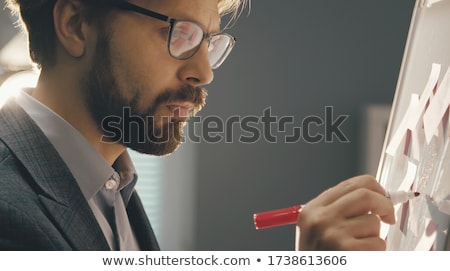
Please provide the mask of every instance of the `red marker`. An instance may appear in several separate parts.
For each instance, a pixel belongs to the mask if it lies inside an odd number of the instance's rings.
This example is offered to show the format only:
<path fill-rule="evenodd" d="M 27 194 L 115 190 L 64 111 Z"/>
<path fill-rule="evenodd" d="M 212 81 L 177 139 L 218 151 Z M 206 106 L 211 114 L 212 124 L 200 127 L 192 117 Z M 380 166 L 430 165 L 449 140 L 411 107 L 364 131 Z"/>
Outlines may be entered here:
<path fill-rule="evenodd" d="M 253 217 L 256 230 L 257 229 L 261 229 L 279 226 L 291 224 L 296 224 L 298 216 L 302 207 L 301 205 L 297 205 L 297 206 L 269 211 L 256 214 L 255 213 Z"/>
<path fill-rule="evenodd" d="M 298 205 L 292 207 L 280 209 L 254 214 L 253 218 L 256 229 L 261 229 L 279 226 L 293 224 L 297 223 L 298 216 L 302 208 L 302 205 Z M 417 192 L 407 191 L 399 191 L 397 192 L 387 193 L 387 197 L 395 204 L 402 203 L 407 201 L 420 195 L 421 194 Z"/>

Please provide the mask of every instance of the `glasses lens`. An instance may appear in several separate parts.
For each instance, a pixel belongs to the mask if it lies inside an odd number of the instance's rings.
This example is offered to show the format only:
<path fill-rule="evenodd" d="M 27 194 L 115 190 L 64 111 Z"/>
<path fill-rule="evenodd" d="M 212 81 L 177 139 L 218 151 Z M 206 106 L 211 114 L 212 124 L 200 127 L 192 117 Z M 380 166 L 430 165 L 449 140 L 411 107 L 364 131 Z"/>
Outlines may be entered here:
<path fill-rule="evenodd" d="M 201 43 L 203 39 L 204 33 L 201 27 L 196 24 L 192 22 L 186 21 L 176 21 L 172 28 L 169 45 L 169 49 L 172 56 L 179 59 L 186 59 L 192 56 L 196 51 Z"/>
<path fill-rule="evenodd" d="M 197 52 L 204 38 L 205 34 L 202 28 L 196 23 L 188 21 L 175 21 L 170 33 L 169 42 L 169 51 L 172 56 L 178 59 L 183 60 L 190 58 Z M 234 45 L 235 41 L 233 37 L 227 34 L 218 34 L 213 36 L 209 39 L 209 45 L 208 49 L 210 66 L 214 69 L 218 68 L 223 62 L 229 54 Z"/>
<path fill-rule="evenodd" d="M 212 37 L 210 41 L 208 51 L 209 49 L 209 61 L 212 68 L 215 69 L 219 67 L 224 61 L 231 51 L 234 45 L 234 38 L 226 34 L 219 34 L 221 35 L 216 35 Z"/>

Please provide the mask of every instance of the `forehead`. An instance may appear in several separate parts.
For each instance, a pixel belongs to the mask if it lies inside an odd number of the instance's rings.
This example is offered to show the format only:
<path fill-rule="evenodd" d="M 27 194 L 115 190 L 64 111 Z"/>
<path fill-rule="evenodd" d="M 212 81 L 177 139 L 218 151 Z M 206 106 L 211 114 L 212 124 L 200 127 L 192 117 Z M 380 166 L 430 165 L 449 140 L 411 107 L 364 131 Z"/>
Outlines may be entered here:
<path fill-rule="evenodd" d="M 195 21 L 202 25 L 208 32 L 217 32 L 220 28 L 220 17 L 218 7 L 218 0 L 134 0 L 130 2 L 166 15 L 173 18 L 178 19 L 190 20 Z"/>

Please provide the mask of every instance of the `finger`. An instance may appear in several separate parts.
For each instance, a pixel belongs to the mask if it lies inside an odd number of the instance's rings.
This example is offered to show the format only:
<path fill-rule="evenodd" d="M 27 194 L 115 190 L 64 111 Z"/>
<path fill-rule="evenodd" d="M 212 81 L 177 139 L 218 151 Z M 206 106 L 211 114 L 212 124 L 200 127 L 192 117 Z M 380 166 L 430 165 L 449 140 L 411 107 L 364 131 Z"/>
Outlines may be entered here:
<path fill-rule="evenodd" d="M 381 220 L 389 224 L 395 223 L 395 216 L 393 203 L 387 198 L 383 195 L 364 188 L 355 190 L 347 194 L 334 202 L 331 206 L 337 210 L 341 210 L 342 215 L 347 218 L 358 216 L 370 213 L 375 214 L 379 216 Z"/>
<path fill-rule="evenodd" d="M 342 228 L 338 230 L 335 228 L 331 230 L 317 234 L 311 238 L 311 232 L 303 233 L 297 226 L 297 231 L 302 238 L 298 241 L 296 248 L 302 250 L 327 250 L 331 251 L 340 250 L 386 250 L 386 245 L 385 241 L 381 239 L 378 235 L 373 235 L 365 237 L 356 237 L 351 234 L 347 230 Z"/>
<path fill-rule="evenodd" d="M 380 219 L 377 215 L 373 214 L 366 214 L 359 216 L 346 220 L 342 230 L 344 232 L 349 233 L 355 238 L 362 238 L 375 237 L 379 236 L 381 225 Z"/>
<path fill-rule="evenodd" d="M 355 251 L 359 250 L 360 251 L 382 251 L 386 250 L 386 242 L 380 238 L 378 237 L 369 237 L 367 238 L 361 238 L 349 239 L 345 241 L 347 242 L 341 242 L 342 246 L 339 247 L 339 250 Z"/>
<path fill-rule="evenodd" d="M 325 191 L 313 200 L 314 204 L 325 206 L 330 204 L 347 194 L 358 189 L 365 188 L 380 194 L 384 196 L 385 192 L 384 188 L 379 184 L 373 176 L 367 175 L 360 175 L 362 176 L 357 176 L 344 181 L 333 187 Z"/>

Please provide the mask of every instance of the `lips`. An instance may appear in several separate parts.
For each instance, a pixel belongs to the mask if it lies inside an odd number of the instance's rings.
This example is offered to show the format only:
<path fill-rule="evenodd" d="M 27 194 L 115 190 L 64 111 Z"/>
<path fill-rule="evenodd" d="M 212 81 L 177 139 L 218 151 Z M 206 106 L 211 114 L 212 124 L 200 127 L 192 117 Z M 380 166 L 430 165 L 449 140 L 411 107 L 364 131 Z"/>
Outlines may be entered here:
<path fill-rule="evenodd" d="M 195 108 L 194 104 L 190 103 L 182 103 L 178 104 L 173 104 L 167 105 L 167 109 L 171 112 L 173 117 L 184 118 L 189 118 L 193 109 Z"/>

